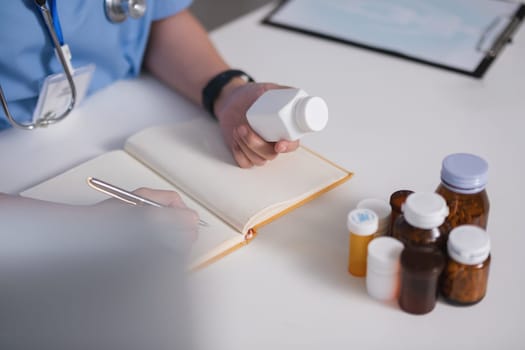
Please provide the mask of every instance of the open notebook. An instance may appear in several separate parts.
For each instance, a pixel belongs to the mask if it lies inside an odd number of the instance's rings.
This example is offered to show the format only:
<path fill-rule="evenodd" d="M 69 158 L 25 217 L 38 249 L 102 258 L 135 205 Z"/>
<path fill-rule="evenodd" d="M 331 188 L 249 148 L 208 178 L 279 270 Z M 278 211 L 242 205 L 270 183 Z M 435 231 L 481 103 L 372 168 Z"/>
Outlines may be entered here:
<path fill-rule="evenodd" d="M 175 190 L 181 195 L 187 206 L 197 211 L 202 219 L 210 225 L 200 230 L 199 237 L 192 250 L 191 265 L 193 269 L 204 266 L 250 241 L 258 228 L 304 203 L 348 180 L 352 174 L 303 147 L 292 153 L 281 155 L 264 166 L 244 170 L 237 166 L 230 152 L 224 143 L 217 123 L 211 119 L 199 118 L 190 121 L 166 126 L 157 126 L 146 129 L 128 138 L 123 150 L 112 151 L 99 156 L 25 191 L 20 194 L 28 197 L 75 205 L 93 204 L 108 198 L 87 186 L 86 177 L 93 176 L 129 190 L 144 187 Z"/>

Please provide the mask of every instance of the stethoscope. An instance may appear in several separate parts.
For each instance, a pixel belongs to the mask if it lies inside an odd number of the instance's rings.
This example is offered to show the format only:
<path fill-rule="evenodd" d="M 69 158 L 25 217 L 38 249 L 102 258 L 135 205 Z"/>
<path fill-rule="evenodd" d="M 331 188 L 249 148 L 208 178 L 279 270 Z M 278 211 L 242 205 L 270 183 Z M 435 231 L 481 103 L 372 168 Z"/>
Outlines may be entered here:
<path fill-rule="evenodd" d="M 46 0 L 35 0 L 35 4 L 39 9 L 53 44 L 57 56 L 61 64 L 70 89 L 70 98 L 68 106 L 61 114 L 49 113 L 34 122 L 28 123 L 22 123 L 17 121 L 10 112 L 1 84 L 0 85 L 0 101 L 8 121 L 14 127 L 25 130 L 32 130 L 38 127 L 46 127 L 62 120 L 68 116 L 74 108 L 77 101 L 77 91 L 73 77 L 73 69 L 71 63 L 71 55 L 68 47 L 64 42 L 56 5 L 56 0 L 49 0 L 49 7 Z M 146 11 L 146 0 L 104 0 L 106 16 L 108 20 L 114 23 L 120 23 L 124 21 L 129 17 L 136 19 L 143 17 Z"/>

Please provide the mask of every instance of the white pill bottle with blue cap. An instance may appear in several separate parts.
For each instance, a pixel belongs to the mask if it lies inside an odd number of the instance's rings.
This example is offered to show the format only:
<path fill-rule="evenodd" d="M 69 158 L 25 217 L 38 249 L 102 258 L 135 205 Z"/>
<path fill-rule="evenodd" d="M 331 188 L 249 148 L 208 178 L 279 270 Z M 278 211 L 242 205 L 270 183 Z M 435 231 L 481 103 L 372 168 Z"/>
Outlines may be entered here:
<path fill-rule="evenodd" d="M 446 220 L 446 224 L 448 233 L 454 228 L 463 225 L 474 225 L 486 229 L 487 225 L 490 205 L 486 189 L 488 174 L 488 163 L 483 159 L 477 155 L 465 153 L 457 153 L 446 156 L 442 162 L 441 177 L 441 183 L 435 192 L 439 194 L 445 199 L 449 208 L 449 214 Z"/>
<path fill-rule="evenodd" d="M 322 98 L 315 96 L 311 96 L 303 90 L 294 88 L 287 88 L 285 89 L 273 89 L 266 92 L 257 99 L 249 109 L 246 114 L 248 122 L 253 130 L 266 141 L 275 142 L 282 140 L 294 141 L 299 139 L 306 135 L 323 130 L 328 122 L 328 106 Z"/>

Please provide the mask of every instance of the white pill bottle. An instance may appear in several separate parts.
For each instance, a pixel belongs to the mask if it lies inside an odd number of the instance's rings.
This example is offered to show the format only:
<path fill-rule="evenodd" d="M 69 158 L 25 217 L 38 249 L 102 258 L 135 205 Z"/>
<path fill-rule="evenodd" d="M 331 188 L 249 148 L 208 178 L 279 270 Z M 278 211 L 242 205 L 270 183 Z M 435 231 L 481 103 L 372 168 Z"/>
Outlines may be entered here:
<path fill-rule="evenodd" d="M 328 121 L 328 108 L 325 102 L 322 98 L 315 96 L 309 96 L 304 90 L 293 88 L 287 88 L 285 89 L 273 89 L 266 92 L 257 99 L 247 112 L 247 118 L 250 125 L 255 132 L 265 140 L 271 142 L 276 142 L 280 140 L 284 140 L 295 141 L 307 134 L 320 131 L 324 129 Z"/>

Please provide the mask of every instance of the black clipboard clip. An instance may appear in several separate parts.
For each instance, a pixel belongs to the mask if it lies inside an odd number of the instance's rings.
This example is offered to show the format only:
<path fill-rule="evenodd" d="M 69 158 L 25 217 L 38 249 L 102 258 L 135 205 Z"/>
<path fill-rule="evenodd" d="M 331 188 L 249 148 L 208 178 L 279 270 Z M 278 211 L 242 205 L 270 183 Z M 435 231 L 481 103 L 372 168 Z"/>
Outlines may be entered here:
<path fill-rule="evenodd" d="M 473 77 L 481 78 L 491 64 L 501 52 L 506 45 L 511 42 L 514 34 L 520 25 L 525 15 L 525 5 L 522 4 L 514 16 L 510 17 L 505 16 L 496 18 L 489 24 L 481 36 L 475 49 L 485 54 L 484 58 L 473 73 Z M 493 31 L 500 30 L 502 32 L 498 35 Z M 497 35 L 493 41 L 494 35 Z"/>
<path fill-rule="evenodd" d="M 487 27 L 480 38 L 476 46 L 477 51 L 485 53 L 489 58 L 494 59 L 498 55 L 505 45 L 512 42 L 512 37 L 519 26 L 521 22 L 521 19 L 517 17 L 510 18 L 506 17 L 498 17 L 493 20 Z M 488 48 L 485 47 L 490 39 L 492 32 L 496 30 L 502 26 L 503 24 L 505 27 L 496 39 L 492 41 L 492 45 Z"/>

